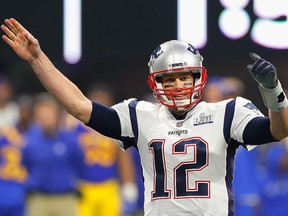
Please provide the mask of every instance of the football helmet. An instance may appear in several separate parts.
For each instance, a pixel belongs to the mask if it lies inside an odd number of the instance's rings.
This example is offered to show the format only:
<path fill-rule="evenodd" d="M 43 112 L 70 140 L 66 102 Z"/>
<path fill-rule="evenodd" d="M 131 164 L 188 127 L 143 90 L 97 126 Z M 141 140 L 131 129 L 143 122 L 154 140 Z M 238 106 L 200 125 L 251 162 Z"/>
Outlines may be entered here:
<path fill-rule="evenodd" d="M 206 83 L 207 77 L 206 68 L 202 66 L 203 57 L 200 55 L 199 51 L 194 48 L 191 44 L 181 41 L 176 40 L 172 40 L 164 43 L 157 47 L 153 52 L 148 63 L 150 73 L 148 76 L 148 84 L 152 90 L 154 95 L 159 102 L 166 106 L 175 110 L 188 110 L 198 102 L 199 102 L 202 96 L 202 92 L 204 87 Z M 161 76 L 168 73 L 179 73 L 188 72 L 192 73 L 194 81 L 194 85 L 191 87 L 184 87 L 181 90 L 181 94 L 189 95 L 189 99 L 177 100 L 177 93 L 179 96 L 179 89 L 177 90 L 172 89 L 170 90 L 164 89 L 161 82 Z"/>

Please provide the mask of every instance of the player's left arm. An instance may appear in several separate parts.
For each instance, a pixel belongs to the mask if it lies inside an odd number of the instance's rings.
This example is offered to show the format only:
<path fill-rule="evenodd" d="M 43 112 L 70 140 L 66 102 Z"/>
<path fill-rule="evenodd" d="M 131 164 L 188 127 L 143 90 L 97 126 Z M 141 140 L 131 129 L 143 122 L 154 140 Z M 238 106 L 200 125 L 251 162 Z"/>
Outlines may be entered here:
<path fill-rule="evenodd" d="M 279 81 L 276 69 L 274 65 L 262 58 L 258 55 L 254 53 L 249 53 L 250 57 L 256 62 L 247 66 L 248 71 L 249 71 L 254 79 L 258 82 L 258 86 L 262 96 L 264 103 L 269 109 L 270 127 L 271 133 L 274 138 L 278 140 L 282 140 L 284 138 L 288 136 L 288 101 L 284 91 L 283 90 L 280 81 Z"/>

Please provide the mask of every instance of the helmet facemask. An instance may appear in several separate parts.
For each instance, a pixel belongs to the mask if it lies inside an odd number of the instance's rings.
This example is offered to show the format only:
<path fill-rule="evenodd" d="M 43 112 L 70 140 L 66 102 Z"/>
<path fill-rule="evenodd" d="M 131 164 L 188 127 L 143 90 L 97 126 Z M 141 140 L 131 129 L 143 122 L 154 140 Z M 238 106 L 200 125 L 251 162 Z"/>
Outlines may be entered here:
<path fill-rule="evenodd" d="M 149 63 L 150 74 L 148 77 L 148 84 L 152 90 L 157 100 L 164 105 L 176 111 L 186 111 L 190 110 L 193 106 L 201 100 L 203 88 L 205 87 L 207 77 L 206 70 L 202 65 L 202 57 L 197 50 L 195 50 L 193 46 L 187 43 L 179 41 L 169 41 L 156 48 L 151 56 Z M 175 89 L 165 90 L 161 82 L 161 78 L 164 74 L 175 73 L 182 73 L 184 72 L 191 73 L 194 80 L 193 85 L 189 85 L 185 86 L 185 81 L 184 83 L 184 87 L 180 89 Z M 189 95 L 188 99 L 179 99 L 176 97 L 180 97 L 185 95 Z"/>

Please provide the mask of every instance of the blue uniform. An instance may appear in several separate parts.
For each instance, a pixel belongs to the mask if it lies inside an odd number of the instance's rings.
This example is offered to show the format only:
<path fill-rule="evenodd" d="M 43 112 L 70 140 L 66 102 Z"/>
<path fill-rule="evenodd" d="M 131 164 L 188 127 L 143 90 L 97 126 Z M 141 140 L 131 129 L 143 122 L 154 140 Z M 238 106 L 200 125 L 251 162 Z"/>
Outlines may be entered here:
<path fill-rule="evenodd" d="M 26 169 L 22 166 L 21 161 L 22 156 L 21 151 L 24 144 L 27 131 L 21 131 L 16 127 L 11 126 L 1 129 L 0 144 L 0 216 L 24 216 L 24 208 L 25 196 L 24 183 L 26 179 L 27 175 Z"/>
<path fill-rule="evenodd" d="M 79 187 L 82 197 L 79 208 L 80 214 L 81 216 L 104 215 L 102 216 L 111 215 L 121 215 L 121 202 L 118 167 L 118 163 L 119 149 L 114 140 L 104 136 L 81 123 L 78 123 L 74 129 L 77 136 L 77 140 L 84 153 L 84 162 L 80 172 L 81 183 Z"/>
<path fill-rule="evenodd" d="M 268 150 L 265 165 L 267 173 L 266 177 L 261 185 L 261 216 L 275 215 L 280 216 L 288 216 L 288 175 L 287 170 L 281 169 L 281 160 L 287 157 L 288 153 L 287 148 L 283 143 L 278 144 L 273 144 Z"/>
<path fill-rule="evenodd" d="M 33 131 L 28 138 L 29 141 L 23 150 L 23 163 L 28 170 L 29 176 L 26 186 L 28 192 L 36 192 L 52 194 L 75 192 L 83 155 L 81 149 L 77 144 L 75 134 L 69 131 L 60 131 L 55 135 L 50 137 L 44 134 L 40 128 L 38 128 Z"/>
<path fill-rule="evenodd" d="M 144 211 L 144 191 L 143 176 L 141 164 L 139 153 L 135 148 L 131 148 L 131 152 L 133 157 L 133 160 L 135 168 L 136 184 L 137 182 L 138 192 L 137 207 L 137 211 L 142 212 Z"/>
<path fill-rule="evenodd" d="M 84 152 L 85 158 L 83 166 L 82 165 L 80 176 L 82 180 L 93 183 L 100 183 L 109 180 L 114 179 L 118 179 L 118 164 L 117 164 L 119 148 L 113 140 L 102 135 L 82 124 L 79 124 L 76 130 L 78 143 L 82 148 Z"/>
<path fill-rule="evenodd" d="M 236 215 L 255 216 L 259 216 L 259 209 L 260 195 L 259 193 L 260 189 L 259 178 L 263 175 L 261 167 L 261 156 L 262 156 L 260 148 L 254 148 L 251 152 L 247 153 L 247 151 L 243 148 L 239 148 L 236 155 L 235 160 L 235 168 L 234 179 L 233 183 L 235 195 L 235 209 Z"/>

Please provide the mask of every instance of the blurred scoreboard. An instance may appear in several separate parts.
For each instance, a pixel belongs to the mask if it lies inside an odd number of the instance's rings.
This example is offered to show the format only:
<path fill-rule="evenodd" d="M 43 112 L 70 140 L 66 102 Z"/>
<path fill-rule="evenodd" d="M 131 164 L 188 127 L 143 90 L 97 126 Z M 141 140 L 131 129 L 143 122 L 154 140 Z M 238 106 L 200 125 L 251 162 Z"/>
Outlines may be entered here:
<path fill-rule="evenodd" d="M 212 1 L 204 0 L 178 0 L 176 4 L 172 4 L 169 0 L 162 4 L 154 4 L 157 11 L 157 7 L 171 7 L 172 15 L 176 20 L 176 28 L 173 30 L 173 21 L 171 31 L 175 31 L 178 39 L 189 42 L 198 48 L 203 49 L 211 43 L 220 43 L 217 41 L 230 40 L 234 41 L 249 40 L 248 44 L 253 43 L 268 49 L 279 50 L 288 50 L 288 22 L 287 18 L 288 12 L 288 0 L 282 0 L 226 0 Z M 82 0 L 63 0 L 63 56 L 67 63 L 74 64 L 80 61 L 82 54 L 82 4 Z M 145 16 L 139 25 L 145 25 Z M 220 40 L 215 37 L 217 33 L 221 35 Z M 125 2 L 129 5 L 129 1 L 122 1 L 125 9 Z M 159 26 L 159 34 L 161 34 L 161 26 Z M 156 16 L 152 12 L 150 16 Z M 158 16 L 164 16 L 164 14 L 158 14 Z M 137 5 L 133 10 L 137 10 Z M 153 28 L 153 22 L 150 27 Z M 111 7 L 114 7 L 112 2 Z"/>

